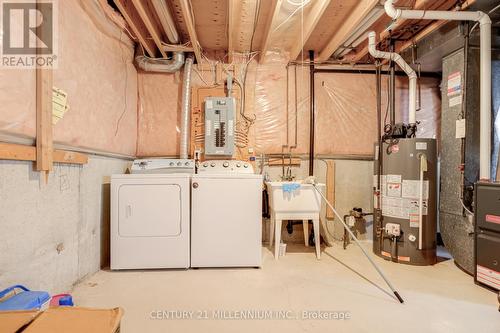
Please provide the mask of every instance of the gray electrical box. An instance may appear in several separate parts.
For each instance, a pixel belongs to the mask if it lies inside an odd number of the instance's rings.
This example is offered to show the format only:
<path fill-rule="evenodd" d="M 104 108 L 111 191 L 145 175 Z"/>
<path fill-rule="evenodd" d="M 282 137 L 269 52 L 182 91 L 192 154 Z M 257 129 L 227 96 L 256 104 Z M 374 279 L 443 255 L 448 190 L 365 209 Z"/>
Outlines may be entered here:
<path fill-rule="evenodd" d="M 233 156 L 235 144 L 234 146 L 235 107 L 236 103 L 234 97 L 207 97 L 205 100 L 205 155 L 214 156 Z"/>

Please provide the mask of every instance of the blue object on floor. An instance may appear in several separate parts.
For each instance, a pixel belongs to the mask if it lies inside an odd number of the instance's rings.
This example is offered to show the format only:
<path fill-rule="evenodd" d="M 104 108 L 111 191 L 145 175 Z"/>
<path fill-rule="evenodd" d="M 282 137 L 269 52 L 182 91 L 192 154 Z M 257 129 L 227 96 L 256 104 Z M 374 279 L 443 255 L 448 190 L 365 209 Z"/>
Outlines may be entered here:
<path fill-rule="evenodd" d="M 0 301 L 0 311 L 24 310 L 28 310 L 39 309 L 46 303 L 50 300 L 50 296 L 47 292 L 43 291 L 31 291 L 25 287 L 21 285 L 14 285 L 0 292 L 0 299 L 15 291 L 20 289 L 21 291 L 3 301 Z"/>
<path fill-rule="evenodd" d="M 73 303 L 72 296 L 68 295 L 67 296 L 61 297 L 59 300 L 59 305 L 62 306 L 71 306 L 75 305 Z"/>
<path fill-rule="evenodd" d="M 286 193 L 290 193 L 300 188 L 301 187 L 300 183 L 283 183 L 282 188 L 283 192 Z"/>

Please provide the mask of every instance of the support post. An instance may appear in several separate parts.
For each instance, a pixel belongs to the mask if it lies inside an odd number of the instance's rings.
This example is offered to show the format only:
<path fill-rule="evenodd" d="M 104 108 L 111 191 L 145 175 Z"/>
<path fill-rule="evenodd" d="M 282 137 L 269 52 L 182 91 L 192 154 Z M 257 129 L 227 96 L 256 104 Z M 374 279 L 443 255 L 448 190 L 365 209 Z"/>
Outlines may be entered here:
<path fill-rule="evenodd" d="M 315 127 L 315 75 L 314 54 L 314 50 L 309 50 L 310 72 L 310 136 L 309 159 L 309 176 L 313 176 L 314 172 L 314 149 Z"/>

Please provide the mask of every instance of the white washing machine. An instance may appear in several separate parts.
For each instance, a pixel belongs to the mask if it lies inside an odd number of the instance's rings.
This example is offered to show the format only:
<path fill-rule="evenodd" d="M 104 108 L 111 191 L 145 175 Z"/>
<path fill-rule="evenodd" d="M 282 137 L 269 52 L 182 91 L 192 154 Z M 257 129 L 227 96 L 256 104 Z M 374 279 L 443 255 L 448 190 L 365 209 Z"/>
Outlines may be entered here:
<path fill-rule="evenodd" d="M 198 173 L 192 177 L 191 243 L 191 267 L 261 267 L 262 258 L 262 176 L 254 174 L 251 164 L 245 162 L 229 160 L 215 160 L 201 163 L 198 168 Z"/>
<path fill-rule="evenodd" d="M 194 171 L 194 161 L 181 161 L 185 168 L 179 168 L 178 160 L 165 160 L 161 162 L 141 164 L 141 173 L 113 175 L 111 179 L 111 255 L 110 262 L 112 270 L 129 269 L 189 268 L 190 264 L 190 192 L 191 170 Z M 153 165 L 153 170 L 157 171 L 160 164 L 163 169 L 162 174 L 148 174 L 148 165 Z M 175 173 L 168 174 L 169 170 L 175 170 Z M 176 163 L 169 169 L 171 161 Z M 188 166 L 184 164 L 190 162 Z"/>

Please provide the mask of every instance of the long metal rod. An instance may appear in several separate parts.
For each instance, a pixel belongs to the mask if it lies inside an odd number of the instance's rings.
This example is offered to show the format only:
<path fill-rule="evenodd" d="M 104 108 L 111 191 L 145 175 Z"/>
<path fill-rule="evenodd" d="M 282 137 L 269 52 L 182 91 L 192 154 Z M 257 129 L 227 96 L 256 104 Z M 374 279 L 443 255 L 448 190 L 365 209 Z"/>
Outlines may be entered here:
<path fill-rule="evenodd" d="M 343 220 L 343 219 L 338 213 L 332 205 L 318 188 L 317 188 L 315 183 L 312 183 L 313 186 L 317 192 L 318 192 L 325 202 L 335 214 L 344 227 L 348 232 L 358 246 L 379 274 L 381 276 L 392 291 L 400 303 L 404 303 L 404 301 L 397 291 L 395 289 L 391 283 L 366 251 L 361 245 L 358 240 L 350 229 Z"/>
<path fill-rule="evenodd" d="M 314 149 L 315 127 L 315 84 L 314 75 L 315 71 L 314 58 L 314 51 L 309 49 L 310 69 L 310 136 L 309 159 L 309 176 L 312 176 L 314 173 Z"/>

